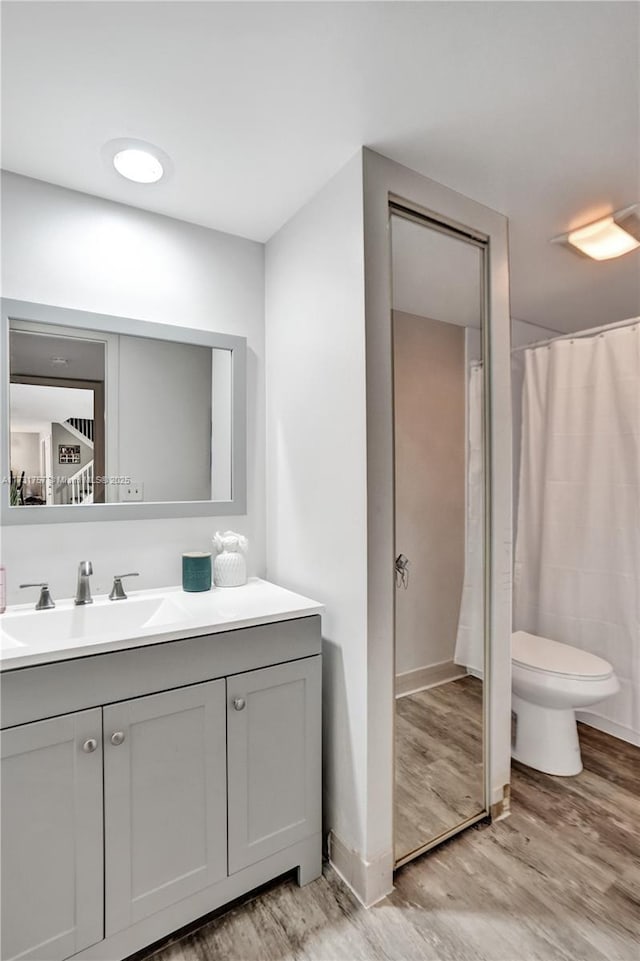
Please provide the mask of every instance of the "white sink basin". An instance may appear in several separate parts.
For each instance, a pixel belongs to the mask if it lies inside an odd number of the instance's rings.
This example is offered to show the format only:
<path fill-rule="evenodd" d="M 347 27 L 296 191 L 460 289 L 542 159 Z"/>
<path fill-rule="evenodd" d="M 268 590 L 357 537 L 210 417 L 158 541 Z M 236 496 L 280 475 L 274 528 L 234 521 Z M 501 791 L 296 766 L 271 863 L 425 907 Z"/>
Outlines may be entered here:
<path fill-rule="evenodd" d="M 7 635 L 0 635 L 0 651 L 5 651 L 14 650 L 25 646 L 23 642 L 17 640 Z"/>
<path fill-rule="evenodd" d="M 170 599 L 157 596 L 133 598 L 113 602 L 103 599 L 91 605 L 66 607 L 42 611 L 21 611 L 4 615 L 1 622 L 2 632 L 2 649 L 8 649 L 40 642 L 53 643 L 120 634 L 134 634 L 140 630 L 172 624 L 184 620 L 184 610 Z"/>
<path fill-rule="evenodd" d="M 316 602 L 256 578 L 251 578 L 245 586 L 191 594 L 174 587 L 137 592 L 120 601 L 111 601 L 105 596 L 95 596 L 92 605 L 76 607 L 72 599 L 59 600 L 53 610 L 37 611 L 29 604 L 7 609 L 0 617 L 0 671 L 84 656 L 225 631 L 320 613 L 324 608 Z"/>

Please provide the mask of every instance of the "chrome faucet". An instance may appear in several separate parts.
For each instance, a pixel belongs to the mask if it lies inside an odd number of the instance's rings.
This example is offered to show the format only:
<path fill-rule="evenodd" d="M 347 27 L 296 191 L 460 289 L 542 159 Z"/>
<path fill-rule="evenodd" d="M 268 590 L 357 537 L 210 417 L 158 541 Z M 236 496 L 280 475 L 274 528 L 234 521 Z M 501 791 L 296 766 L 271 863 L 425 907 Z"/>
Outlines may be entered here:
<path fill-rule="evenodd" d="M 90 587 L 89 577 L 93 574 L 92 561 L 81 561 L 79 564 L 78 573 L 77 588 L 75 600 L 75 605 L 85 605 L 93 603 Z"/>
<path fill-rule="evenodd" d="M 131 573 L 120 575 L 114 575 L 114 580 L 112 589 L 109 595 L 109 600 L 113 601 L 127 598 L 127 596 L 122 585 L 122 579 L 128 577 L 139 576 L 139 572 L 131 572 Z"/>
<path fill-rule="evenodd" d="M 55 607 L 55 603 L 52 598 L 49 590 L 48 583 L 44 582 L 21 584 L 20 587 L 21 589 L 25 588 L 38 587 L 40 588 L 40 595 L 35 607 L 36 611 L 51 609 Z"/>

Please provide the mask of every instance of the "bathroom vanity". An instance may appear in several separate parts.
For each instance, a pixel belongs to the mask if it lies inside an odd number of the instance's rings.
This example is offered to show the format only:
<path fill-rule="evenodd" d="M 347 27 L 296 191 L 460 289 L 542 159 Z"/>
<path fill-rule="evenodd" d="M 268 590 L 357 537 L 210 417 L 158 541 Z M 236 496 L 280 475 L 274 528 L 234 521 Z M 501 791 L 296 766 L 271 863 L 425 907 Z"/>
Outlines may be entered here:
<path fill-rule="evenodd" d="M 254 578 L 245 587 L 190 596 L 178 590 L 140 592 L 116 604 L 98 597 L 90 610 L 73 609 L 71 602 L 62 602 L 51 612 L 12 608 L 0 618 L 2 757 L 2 958 L 60 961 L 69 957 L 107 961 L 124 958 L 278 875 L 296 868 L 300 885 L 321 874 L 321 605 Z"/>

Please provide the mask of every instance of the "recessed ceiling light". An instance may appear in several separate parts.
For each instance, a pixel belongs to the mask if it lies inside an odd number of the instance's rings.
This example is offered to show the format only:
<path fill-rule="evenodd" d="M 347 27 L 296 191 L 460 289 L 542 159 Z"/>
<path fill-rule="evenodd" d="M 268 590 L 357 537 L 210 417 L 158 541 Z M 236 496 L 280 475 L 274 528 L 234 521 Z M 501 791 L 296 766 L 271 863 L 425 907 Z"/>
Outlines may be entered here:
<path fill-rule="evenodd" d="M 113 172 L 114 168 L 119 175 L 128 180 L 140 184 L 154 184 L 166 179 L 172 171 L 172 164 L 166 153 L 152 144 L 130 138 L 120 138 L 106 143 L 102 149 L 103 160 Z"/>
<path fill-rule="evenodd" d="M 147 151 L 133 148 L 129 148 L 119 151 L 113 158 L 114 168 L 124 177 L 138 183 L 154 183 L 160 180 L 163 175 L 163 166 L 157 158 Z"/>
<path fill-rule="evenodd" d="M 606 260 L 615 258 L 640 248 L 640 220 L 637 215 L 640 204 L 635 204 L 553 239 L 552 242 L 569 246 L 577 252 L 597 260 Z"/>

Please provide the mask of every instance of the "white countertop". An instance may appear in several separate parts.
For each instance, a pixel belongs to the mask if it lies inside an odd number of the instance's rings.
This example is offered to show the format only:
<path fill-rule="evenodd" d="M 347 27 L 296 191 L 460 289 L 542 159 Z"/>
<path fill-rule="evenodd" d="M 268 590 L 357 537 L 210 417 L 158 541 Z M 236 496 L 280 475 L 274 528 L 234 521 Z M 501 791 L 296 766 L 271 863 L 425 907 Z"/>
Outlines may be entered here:
<path fill-rule="evenodd" d="M 324 609 L 322 604 L 257 578 L 251 578 L 246 585 L 234 588 L 212 588 L 210 592 L 190 593 L 176 587 L 130 592 L 126 600 L 110 601 L 106 595 L 94 597 L 94 604 L 76 608 L 72 599 L 56 602 L 55 609 L 36 612 L 32 604 L 11 606 L 0 617 L 0 671 L 4 671 L 119 650 L 320 614 Z"/>

